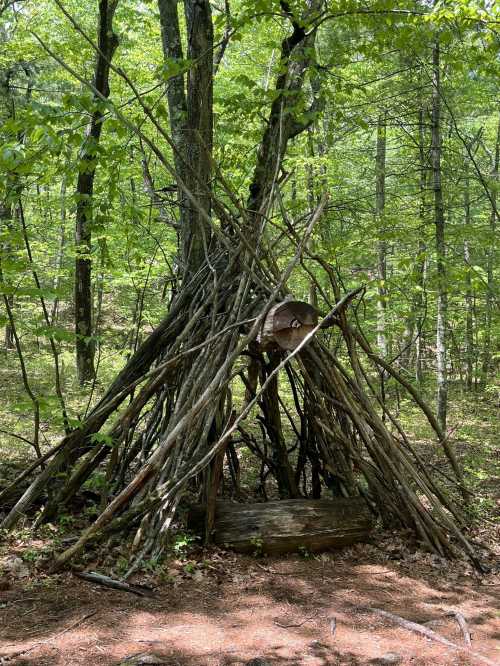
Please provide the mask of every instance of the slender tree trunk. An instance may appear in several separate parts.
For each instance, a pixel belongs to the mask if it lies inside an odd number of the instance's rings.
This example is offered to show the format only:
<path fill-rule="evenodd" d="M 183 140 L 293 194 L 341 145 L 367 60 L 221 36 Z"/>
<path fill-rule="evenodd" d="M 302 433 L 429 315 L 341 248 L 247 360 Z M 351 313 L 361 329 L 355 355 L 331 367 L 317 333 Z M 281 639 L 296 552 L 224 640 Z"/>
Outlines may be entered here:
<path fill-rule="evenodd" d="M 415 261 L 413 265 L 412 278 L 413 294 L 409 314 L 405 326 L 403 337 L 403 347 L 400 364 L 403 368 L 408 369 L 410 365 L 413 343 L 415 347 L 415 376 L 419 385 L 423 380 L 422 355 L 424 346 L 423 315 L 426 269 L 427 265 L 426 258 L 426 245 L 424 236 L 427 218 L 426 194 L 428 183 L 429 166 L 426 154 L 425 131 L 423 99 L 421 101 L 421 107 L 418 113 L 418 154 L 419 176 L 419 196 L 418 217 L 419 221 L 418 238 Z"/>
<path fill-rule="evenodd" d="M 55 295 L 50 314 L 50 321 L 52 326 L 56 325 L 58 316 L 59 300 L 57 293 L 59 288 L 63 263 L 66 240 L 66 180 L 64 176 L 61 184 L 60 201 L 60 233 L 58 251 L 55 264 L 55 274 L 53 284 Z"/>
<path fill-rule="evenodd" d="M 4 234 L 12 227 L 12 206 L 10 202 L 5 202 L 0 204 L 0 228 Z M 5 347 L 7 350 L 14 349 L 15 345 L 14 332 L 10 323 L 9 317 L 7 317 L 4 332 L 4 337 Z M 14 298 L 13 294 L 3 296 L 6 307 L 12 311 L 14 306 Z M 3 254 L 8 257 L 11 253 L 8 242 L 3 242 L 2 253 Z"/>
<path fill-rule="evenodd" d="M 440 427 L 445 433 L 447 414 L 447 347 L 446 337 L 448 296 L 445 257 L 446 253 L 445 244 L 445 223 L 442 185 L 441 162 L 441 122 L 440 49 L 439 42 L 437 38 L 433 48 L 433 67 L 432 74 L 433 78 L 432 101 L 432 164 L 434 199 L 434 211 L 437 275 L 437 321 L 436 344 L 437 379 L 437 416 Z"/>
<path fill-rule="evenodd" d="M 491 364 L 491 344 L 492 316 L 495 300 L 495 287 L 494 270 L 496 251 L 495 243 L 496 233 L 497 217 L 496 208 L 500 161 L 500 118 L 499 116 L 491 177 L 493 185 L 491 189 L 493 201 L 492 211 L 490 217 L 490 227 L 491 241 L 487 253 L 487 274 L 486 311 L 485 332 L 481 368 L 482 382 L 487 382 Z"/>
<path fill-rule="evenodd" d="M 427 264 L 426 254 L 427 248 L 425 242 L 420 240 L 418 244 L 418 249 L 419 261 L 417 269 L 417 287 L 419 288 L 416 299 L 417 304 L 416 306 L 417 316 L 416 320 L 417 330 L 415 345 L 415 379 L 420 386 L 424 379 L 424 368 L 423 353 L 425 346 L 424 315 L 422 311 L 426 286 Z"/>
<path fill-rule="evenodd" d="M 102 320 L 104 294 L 105 272 L 106 257 L 105 254 L 105 248 L 101 246 L 99 249 L 99 267 L 96 282 L 96 297 L 95 314 L 93 318 L 93 335 L 96 342 L 98 341 Z"/>
<path fill-rule="evenodd" d="M 0 71 L 0 124 L 10 119 L 15 115 L 14 103 L 11 95 L 10 80 L 12 75 L 12 71 L 9 67 L 6 71 Z M 12 197 L 12 191 L 15 186 L 11 175 L 7 175 L 6 196 L 0 203 L 0 231 L 7 237 L 9 231 L 12 227 L 13 212 Z M 14 332 L 10 323 L 9 317 L 7 315 L 4 334 L 5 349 L 15 349 L 15 343 Z M 14 295 L 5 295 L 3 296 L 7 311 L 14 308 Z M 11 249 L 9 241 L 5 241 L 2 245 L 1 250 L 2 254 L 7 258 L 11 256 Z"/>
<path fill-rule="evenodd" d="M 465 383 L 468 390 L 472 390 L 473 384 L 474 341 L 473 316 L 473 291 L 470 271 L 471 261 L 469 240 L 471 229 L 470 187 L 470 182 L 468 170 L 468 165 L 466 160 L 465 169 L 464 210 L 465 234 L 466 238 L 463 245 L 465 269 L 465 308 L 466 312 L 465 343 L 465 358 L 466 364 Z"/>
<path fill-rule="evenodd" d="M 425 125 L 424 120 L 425 112 L 422 104 L 419 114 L 419 165 L 420 169 L 419 186 L 420 194 L 419 215 L 421 231 L 418 243 L 418 259 L 416 263 L 416 292 L 414 304 L 415 316 L 415 323 L 417 328 L 415 356 L 415 376 L 418 383 L 422 385 L 423 379 L 423 367 L 422 354 L 425 343 L 424 334 L 424 315 L 423 311 L 427 268 L 427 262 L 426 255 L 427 249 L 425 241 L 422 238 L 427 219 L 427 204 L 426 195 L 428 180 L 428 162 L 426 158 L 425 129 Z"/>
<path fill-rule="evenodd" d="M 376 225 L 379 237 L 378 243 L 377 266 L 378 291 L 377 308 L 377 345 L 382 358 L 386 358 L 388 350 L 386 331 L 387 288 L 386 284 L 387 274 L 387 245 L 384 237 L 385 227 L 384 219 L 385 205 L 386 148 L 386 112 L 379 114 L 377 125 L 377 141 L 375 170 L 376 176 L 376 205 L 375 209 Z"/>
<path fill-rule="evenodd" d="M 320 174 L 321 190 L 326 191 L 328 185 L 327 178 L 327 167 L 328 145 L 328 132 L 329 120 L 328 111 L 326 108 L 323 113 L 322 125 L 318 141 L 318 153 L 321 159 L 319 170 Z"/>
<path fill-rule="evenodd" d="M 95 346 L 93 339 L 92 310 L 92 266 L 91 262 L 92 240 L 93 199 L 97 149 L 100 140 L 104 118 L 101 101 L 95 98 L 94 102 L 96 107 L 93 112 L 79 156 L 79 170 L 76 191 L 77 206 L 76 211 L 75 243 L 76 247 L 74 301 L 75 312 L 76 360 L 78 379 L 81 385 L 92 380 L 95 374 L 94 362 Z M 109 80 L 109 65 L 118 44 L 117 36 L 113 32 L 112 23 L 118 0 L 100 0 L 99 5 L 98 41 L 99 52 L 97 53 L 93 85 L 106 98 L 110 95 Z"/>

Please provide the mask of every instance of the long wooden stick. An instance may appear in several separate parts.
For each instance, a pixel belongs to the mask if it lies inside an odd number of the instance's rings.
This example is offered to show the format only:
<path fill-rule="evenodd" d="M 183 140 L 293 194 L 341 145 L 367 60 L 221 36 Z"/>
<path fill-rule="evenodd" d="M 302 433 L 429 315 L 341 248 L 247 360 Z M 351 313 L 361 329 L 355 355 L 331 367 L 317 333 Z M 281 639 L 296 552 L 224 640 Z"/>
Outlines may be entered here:
<path fill-rule="evenodd" d="M 127 592 L 140 596 L 152 596 L 152 590 L 143 586 L 132 585 L 112 578 L 108 576 L 94 572 L 74 572 L 74 575 L 82 579 L 95 584 L 102 585 L 102 586 Z"/>

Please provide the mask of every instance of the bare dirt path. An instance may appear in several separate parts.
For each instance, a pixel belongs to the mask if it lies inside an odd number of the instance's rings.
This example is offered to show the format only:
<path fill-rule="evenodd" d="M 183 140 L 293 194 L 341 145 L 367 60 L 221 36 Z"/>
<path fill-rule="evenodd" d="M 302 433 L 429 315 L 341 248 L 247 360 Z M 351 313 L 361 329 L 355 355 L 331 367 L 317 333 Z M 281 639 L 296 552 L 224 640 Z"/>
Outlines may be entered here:
<path fill-rule="evenodd" d="M 326 666 L 330 665 L 409 664 L 413 666 L 482 664 L 481 659 L 423 638 L 368 610 L 374 606 L 423 625 L 460 645 L 466 645 L 456 620 L 445 615 L 453 610 L 463 613 L 472 636 L 472 649 L 494 663 L 500 663 L 500 591 L 498 576 L 475 577 L 459 563 L 454 566 L 420 554 L 393 560 L 370 546 L 359 546 L 350 550 L 310 558 L 258 559 L 214 552 L 199 561 L 171 563 L 157 584 L 155 598 L 140 597 L 99 587 L 66 574 L 53 579 L 17 580 L 0 593 L 0 664 L 31 665 L 107 665 L 147 663 L 207 666 L 242 665 L 260 657 L 262 664 Z M 144 661 L 126 658 L 146 653 Z"/>

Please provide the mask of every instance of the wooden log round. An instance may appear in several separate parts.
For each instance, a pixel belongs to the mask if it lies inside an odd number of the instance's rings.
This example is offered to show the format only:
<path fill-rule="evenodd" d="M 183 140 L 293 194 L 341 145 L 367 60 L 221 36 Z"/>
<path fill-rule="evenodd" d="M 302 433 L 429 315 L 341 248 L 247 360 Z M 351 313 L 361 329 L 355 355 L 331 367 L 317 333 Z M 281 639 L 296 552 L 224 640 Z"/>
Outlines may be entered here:
<path fill-rule="evenodd" d="M 373 518 L 365 501 L 361 498 L 340 498 L 333 500 L 282 500 L 263 503 L 240 504 L 223 501 L 218 501 L 216 506 L 214 540 L 217 545 L 240 552 L 279 554 L 289 552 L 298 552 L 303 549 L 309 552 L 316 552 L 344 546 L 367 539 L 373 526 Z M 195 530 L 203 523 L 204 507 L 198 506 L 191 509 L 188 519 L 188 525 Z"/>
<path fill-rule="evenodd" d="M 307 303 L 299 301 L 285 301 L 272 307 L 266 317 L 258 340 L 263 350 L 278 348 L 285 350 L 294 350 L 318 322 L 318 312 L 314 307 Z"/>

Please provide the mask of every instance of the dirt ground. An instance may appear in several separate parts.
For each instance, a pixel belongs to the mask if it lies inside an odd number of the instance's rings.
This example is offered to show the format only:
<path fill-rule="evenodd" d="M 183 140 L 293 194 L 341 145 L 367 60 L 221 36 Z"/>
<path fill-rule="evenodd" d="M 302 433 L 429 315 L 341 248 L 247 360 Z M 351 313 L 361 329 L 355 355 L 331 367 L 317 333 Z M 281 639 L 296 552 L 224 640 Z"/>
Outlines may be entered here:
<path fill-rule="evenodd" d="M 467 665 L 500 663 L 500 591 L 498 571 L 479 577 L 464 563 L 453 564 L 419 552 L 410 553 L 393 545 L 387 549 L 366 544 L 312 557 L 257 558 L 207 550 L 191 561 L 171 561 L 163 572 L 136 579 L 154 585 L 154 596 L 142 597 L 97 586 L 67 573 L 52 578 L 36 576 L 3 581 L 0 597 L 0 664 L 24 666 L 150 664 L 223 666 L 248 664 L 305 665 L 313 666 L 385 664 L 438 665 Z M 462 612 L 472 636 L 472 648 L 455 650 L 421 636 L 372 611 L 379 608 L 421 624 L 458 645 L 465 646 L 463 635 L 455 618 L 447 615 L 451 610 Z"/>

